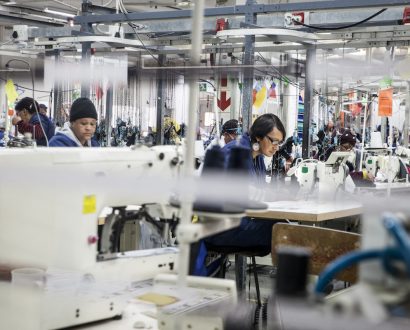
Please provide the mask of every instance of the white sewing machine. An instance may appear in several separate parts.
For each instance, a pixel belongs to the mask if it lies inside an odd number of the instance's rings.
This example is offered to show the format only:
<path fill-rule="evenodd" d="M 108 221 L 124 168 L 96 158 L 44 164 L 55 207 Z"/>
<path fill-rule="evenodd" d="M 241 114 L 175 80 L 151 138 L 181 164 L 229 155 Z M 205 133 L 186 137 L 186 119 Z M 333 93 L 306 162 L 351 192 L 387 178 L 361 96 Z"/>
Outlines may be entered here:
<path fill-rule="evenodd" d="M 299 183 L 301 193 L 307 195 L 312 193 L 317 183 L 319 194 L 319 198 L 332 199 L 339 188 L 344 184 L 346 176 L 345 164 L 350 155 L 350 152 L 333 152 L 325 163 L 315 160 L 308 159 L 302 161 L 291 170 L 289 170 L 288 175 L 295 175 Z"/>
<path fill-rule="evenodd" d="M 318 162 L 317 170 L 319 182 L 319 198 L 333 199 L 338 189 L 343 188 L 345 181 L 346 177 L 348 173 L 346 169 L 346 162 L 350 156 L 350 152 L 333 152 L 329 157 L 326 162 Z"/>
<path fill-rule="evenodd" d="M 377 172 L 378 166 L 378 156 L 368 154 L 365 159 L 364 165 L 366 170 L 370 173 L 375 177 Z"/>
<path fill-rule="evenodd" d="M 184 290 L 172 290 L 168 287 L 175 287 L 176 278 L 163 273 L 176 273 L 178 261 L 178 249 L 166 248 L 118 253 L 115 247 L 124 206 L 151 203 L 167 206 L 182 164 L 182 149 L 174 146 L 159 146 L 154 148 L 138 147 L 134 149 L 110 148 L 93 149 L 73 148 L 6 149 L 0 152 L 0 223 L 3 228 L 0 232 L 0 269 L 12 269 L 30 267 L 46 270 L 47 282 L 40 285 L 44 290 L 32 292 L 28 295 L 8 294 L 0 289 L 0 296 L 12 298 L 6 309 L 4 322 L 14 315 L 17 320 L 32 307 L 21 303 L 22 299 L 35 300 L 38 311 L 37 324 L 29 323 L 28 329 L 55 329 L 110 318 L 121 314 L 128 300 L 136 296 L 135 290 L 129 288 L 130 284 L 154 278 L 157 274 L 165 274 L 155 280 L 155 292 L 174 292 L 178 303 L 183 307 L 184 303 L 178 295 Z M 197 292 L 189 294 L 191 312 L 198 306 L 203 307 L 205 301 L 210 305 L 228 300 L 230 305 L 236 302 L 236 289 L 233 281 L 208 279 L 198 281 L 188 277 L 184 288 L 198 287 Z M 192 242 L 212 233 L 239 225 L 241 214 L 234 220 L 230 217 L 199 226 L 187 225 L 180 230 L 187 241 Z M 114 207 L 114 213 L 106 218 L 105 233 L 98 237 L 98 216 L 105 207 Z M 173 307 L 159 315 L 172 315 Z M 98 239 L 103 241 L 98 249 Z M 181 315 L 181 306 L 177 314 Z M 170 321 L 165 328 L 170 328 Z"/>

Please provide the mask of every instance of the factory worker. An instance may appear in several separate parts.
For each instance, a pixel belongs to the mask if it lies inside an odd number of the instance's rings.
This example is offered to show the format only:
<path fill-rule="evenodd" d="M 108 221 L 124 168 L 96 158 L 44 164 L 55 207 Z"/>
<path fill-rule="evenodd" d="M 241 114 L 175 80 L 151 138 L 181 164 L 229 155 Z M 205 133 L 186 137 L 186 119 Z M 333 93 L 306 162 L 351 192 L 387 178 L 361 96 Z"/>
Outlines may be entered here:
<path fill-rule="evenodd" d="M 239 124 L 238 120 L 234 119 L 230 119 L 223 124 L 221 129 L 221 133 L 220 146 L 222 147 L 229 143 L 230 142 L 236 140 L 236 139 L 238 135 Z M 209 144 L 206 149 L 207 150 L 211 149 L 216 143 L 216 136 Z"/>
<path fill-rule="evenodd" d="M 249 171 L 249 175 L 255 182 L 265 184 L 266 182 L 266 169 L 264 161 L 264 156 L 271 157 L 278 151 L 286 135 L 285 129 L 279 118 L 273 114 L 264 114 L 255 120 L 248 133 L 244 134 L 239 141 L 240 146 L 250 149 L 251 153 L 249 161 L 250 166 Z M 204 240 L 208 248 L 220 246 L 225 246 L 234 247 L 240 249 L 252 249 L 257 247 L 259 251 L 262 250 L 268 254 L 271 250 L 271 240 L 273 221 L 253 220 L 250 217 L 246 217 L 241 220 L 240 226 L 222 233 L 210 237 Z M 237 141 L 232 141 L 224 146 L 223 150 L 228 158 L 232 148 L 236 145 Z"/>
<path fill-rule="evenodd" d="M 69 119 L 70 123 L 69 126 L 62 129 L 50 140 L 50 147 L 98 147 L 99 145 L 97 141 L 93 137 L 96 130 L 97 120 L 98 118 L 96 108 L 90 99 L 86 98 L 79 98 L 74 101 L 71 107 Z"/>
<path fill-rule="evenodd" d="M 15 125 L 19 133 L 23 134 L 27 133 L 31 133 L 34 141 L 35 139 L 38 146 L 47 146 L 47 140 L 50 140 L 54 136 L 55 130 L 55 126 L 48 117 L 39 112 L 39 106 L 36 101 L 29 97 L 25 97 L 18 102 L 15 106 L 16 116 L 14 116 L 12 120 L 12 124 Z"/>
<path fill-rule="evenodd" d="M 360 154 L 355 152 L 355 147 L 357 140 L 356 135 L 352 133 L 349 129 L 345 129 L 342 133 L 339 138 L 339 145 L 329 148 L 326 154 L 325 161 L 329 158 L 330 154 L 334 151 L 347 152 L 351 152 L 352 156 L 348 160 L 346 163 L 349 169 L 349 174 L 355 183 L 360 185 L 363 180 L 368 181 L 373 181 L 374 179 L 373 175 L 365 170 L 358 169 L 358 160 L 360 160 Z"/>
<path fill-rule="evenodd" d="M 235 141 L 238 135 L 239 124 L 238 120 L 234 119 L 232 119 L 225 122 L 222 127 L 221 133 L 223 137 L 223 143 L 224 145 L 230 143 L 231 141 Z"/>
<path fill-rule="evenodd" d="M 6 120 L 4 119 L 0 119 L 0 147 L 4 146 L 4 133 L 6 124 Z"/>

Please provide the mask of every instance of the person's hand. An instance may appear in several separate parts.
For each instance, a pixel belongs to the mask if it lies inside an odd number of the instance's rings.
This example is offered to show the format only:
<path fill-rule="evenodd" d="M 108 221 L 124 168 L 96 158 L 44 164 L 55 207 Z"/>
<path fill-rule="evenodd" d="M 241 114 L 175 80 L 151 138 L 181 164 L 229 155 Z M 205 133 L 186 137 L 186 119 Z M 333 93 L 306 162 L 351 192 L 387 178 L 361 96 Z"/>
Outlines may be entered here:
<path fill-rule="evenodd" d="M 372 181 L 373 182 L 375 178 L 373 174 L 370 172 L 368 172 L 367 175 L 367 180 Z"/>
<path fill-rule="evenodd" d="M 293 161 L 293 157 L 290 157 L 287 161 L 286 159 L 285 168 L 285 172 L 286 172 L 291 168 Z"/>
<path fill-rule="evenodd" d="M 22 118 L 18 116 L 14 116 L 12 119 L 12 124 L 15 125 L 22 120 Z"/>

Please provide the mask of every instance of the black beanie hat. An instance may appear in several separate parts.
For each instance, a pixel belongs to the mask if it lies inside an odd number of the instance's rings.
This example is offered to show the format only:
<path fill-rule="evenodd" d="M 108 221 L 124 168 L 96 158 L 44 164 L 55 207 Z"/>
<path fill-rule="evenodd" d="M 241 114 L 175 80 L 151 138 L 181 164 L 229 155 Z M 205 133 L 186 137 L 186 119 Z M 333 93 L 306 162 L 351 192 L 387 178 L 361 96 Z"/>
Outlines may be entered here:
<path fill-rule="evenodd" d="M 98 118 L 96 109 L 94 105 L 90 99 L 84 97 L 76 99 L 73 103 L 72 103 L 70 111 L 70 122 L 74 122 L 78 119 L 85 118 L 92 118 L 97 120 Z"/>

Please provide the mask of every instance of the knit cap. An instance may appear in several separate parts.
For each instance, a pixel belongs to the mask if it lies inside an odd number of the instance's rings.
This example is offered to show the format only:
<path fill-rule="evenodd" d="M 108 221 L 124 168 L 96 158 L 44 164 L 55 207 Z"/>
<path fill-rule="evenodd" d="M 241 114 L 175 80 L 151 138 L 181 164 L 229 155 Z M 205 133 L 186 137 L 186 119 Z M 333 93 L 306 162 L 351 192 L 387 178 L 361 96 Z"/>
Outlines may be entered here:
<path fill-rule="evenodd" d="M 83 97 L 75 100 L 72 104 L 70 111 L 70 122 L 73 122 L 79 119 L 84 118 L 92 118 L 97 120 L 98 118 L 96 109 L 94 105 L 90 99 Z"/>

